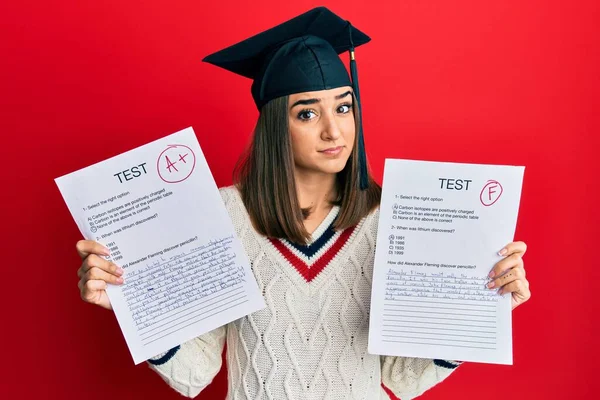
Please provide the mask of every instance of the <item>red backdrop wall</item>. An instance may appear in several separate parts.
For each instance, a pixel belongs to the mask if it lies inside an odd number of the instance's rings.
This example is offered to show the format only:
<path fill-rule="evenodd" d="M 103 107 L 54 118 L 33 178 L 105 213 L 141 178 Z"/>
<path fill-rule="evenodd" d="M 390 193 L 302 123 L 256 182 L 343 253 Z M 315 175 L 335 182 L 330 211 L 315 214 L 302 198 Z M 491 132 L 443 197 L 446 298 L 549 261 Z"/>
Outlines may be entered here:
<path fill-rule="evenodd" d="M 195 129 L 218 186 L 230 184 L 233 165 L 248 140 L 257 115 L 249 93 L 250 81 L 201 62 L 201 57 L 322 3 L 310 1 L 213 2 L 191 1 L 24 1 L 0 4 L 0 62 L 2 165 L 2 340 L 0 374 L 2 398 L 175 399 L 179 396 L 145 365 L 134 366 L 113 314 L 81 302 L 76 285 L 79 261 L 73 246 L 80 237 L 52 179 L 191 125 Z M 445 382 L 423 395 L 424 399 L 460 398 L 469 399 L 588 398 L 600 389 L 596 371 L 599 359 L 597 340 L 598 323 L 591 313 L 599 304 L 594 286 L 599 281 L 597 248 L 600 214 L 597 208 L 599 147 L 592 137 L 599 132 L 599 7 L 597 1 L 461 0 L 335 1 L 324 4 L 369 34 L 374 40 L 357 51 L 368 155 L 376 178 L 381 181 L 384 157 L 463 162 L 526 165 L 526 171 L 516 238 L 527 242 L 530 248 L 525 258 L 533 295 L 532 300 L 514 312 L 514 367 L 467 363 Z M 223 399 L 227 389 L 224 369 L 199 399 Z"/>

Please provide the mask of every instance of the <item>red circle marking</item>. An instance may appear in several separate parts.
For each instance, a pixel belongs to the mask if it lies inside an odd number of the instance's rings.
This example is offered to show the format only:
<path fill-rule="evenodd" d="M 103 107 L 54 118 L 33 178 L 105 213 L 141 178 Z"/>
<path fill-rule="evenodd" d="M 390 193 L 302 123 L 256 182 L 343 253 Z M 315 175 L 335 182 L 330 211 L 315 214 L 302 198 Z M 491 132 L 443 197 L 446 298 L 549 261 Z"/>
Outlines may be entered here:
<path fill-rule="evenodd" d="M 166 149 L 161 152 L 157 160 L 157 171 L 160 177 L 164 182 L 169 183 L 176 183 L 181 182 L 187 179 L 192 173 L 195 167 L 196 163 L 196 158 L 194 153 L 191 148 L 185 145 L 169 145 Z M 187 173 L 182 171 L 180 174 L 174 174 L 172 178 L 163 176 L 162 172 L 166 171 L 166 167 L 163 166 L 163 170 L 161 173 L 161 161 L 164 163 L 167 162 L 165 154 L 165 160 L 161 160 L 164 154 L 168 151 L 178 149 L 180 150 L 185 149 L 191 153 L 192 158 L 193 162 Z M 173 157 L 177 161 L 179 156 L 173 156 Z M 173 174 L 170 170 L 168 174 Z M 171 164 L 176 164 L 178 161 L 175 162 Z"/>
<path fill-rule="evenodd" d="M 503 190 L 502 186 L 498 181 L 494 180 L 488 180 L 487 182 L 482 189 L 481 193 L 480 194 L 480 199 L 481 203 L 485 206 L 490 206 L 494 204 L 501 196 L 503 192 Z M 484 192 L 490 185 L 496 185 L 500 187 L 500 191 L 496 197 L 493 201 L 486 199 L 484 201 Z"/>

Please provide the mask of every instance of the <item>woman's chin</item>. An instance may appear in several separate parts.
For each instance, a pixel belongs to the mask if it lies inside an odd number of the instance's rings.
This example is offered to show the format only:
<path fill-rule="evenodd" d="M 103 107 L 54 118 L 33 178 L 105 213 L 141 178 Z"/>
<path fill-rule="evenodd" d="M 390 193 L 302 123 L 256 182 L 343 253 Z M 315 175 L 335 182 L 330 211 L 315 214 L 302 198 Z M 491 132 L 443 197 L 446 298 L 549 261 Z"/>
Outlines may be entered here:
<path fill-rule="evenodd" d="M 340 172 L 344 169 L 347 160 L 337 160 L 333 161 L 332 159 L 332 162 L 325 163 L 321 165 L 317 166 L 319 167 L 318 169 L 324 173 L 331 174 L 336 174 Z"/>
<path fill-rule="evenodd" d="M 340 173 L 345 168 L 348 158 L 339 158 L 335 159 L 314 161 L 310 163 L 300 164 L 296 163 L 296 171 L 301 173 L 318 174 L 322 174 L 327 175 Z"/>

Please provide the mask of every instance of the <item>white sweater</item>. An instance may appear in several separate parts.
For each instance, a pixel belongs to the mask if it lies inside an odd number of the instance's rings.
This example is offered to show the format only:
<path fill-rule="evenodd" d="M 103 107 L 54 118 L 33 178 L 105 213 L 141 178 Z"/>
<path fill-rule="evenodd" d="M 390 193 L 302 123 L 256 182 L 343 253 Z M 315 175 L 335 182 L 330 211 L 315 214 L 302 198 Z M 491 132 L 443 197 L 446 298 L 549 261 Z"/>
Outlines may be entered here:
<path fill-rule="evenodd" d="M 188 397 L 195 397 L 210 383 L 221 368 L 223 345 L 227 341 L 228 400 L 264 399 L 275 400 L 351 399 L 384 400 L 397 396 L 403 400 L 414 398 L 447 377 L 459 363 L 439 360 L 371 355 L 367 350 L 370 297 L 379 210 L 368 215 L 353 229 L 335 233 L 330 227 L 340 209 L 336 206 L 313 234 L 313 240 L 309 246 L 294 246 L 286 240 L 272 240 L 258 234 L 253 228 L 238 191 L 234 187 L 220 188 L 221 195 L 251 264 L 252 270 L 268 307 L 182 344 L 148 362 L 174 390 Z"/>

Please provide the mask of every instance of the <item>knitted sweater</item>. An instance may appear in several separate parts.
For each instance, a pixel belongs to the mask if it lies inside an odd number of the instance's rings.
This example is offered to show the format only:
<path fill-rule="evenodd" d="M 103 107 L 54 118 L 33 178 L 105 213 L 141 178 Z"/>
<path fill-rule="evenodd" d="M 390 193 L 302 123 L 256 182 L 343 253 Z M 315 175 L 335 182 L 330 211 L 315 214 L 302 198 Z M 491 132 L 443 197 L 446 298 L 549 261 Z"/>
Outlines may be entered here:
<path fill-rule="evenodd" d="M 340 207 L 335 206 L 313 234 L 309 246 L 299 246 L 284 240 L 267 238 L 255 232 L 237 189 L 229 187 L 220 189 L 221 195 L 251 264 L 252 270 L 268 307 L 200 336 L 148 361 L 150 366 L 174 389 L 185 396 L 194 397 L 210 383 L 221 368 L 223 347 L 227 341 L 228 400 L 262 399 L 277 400 L 349 399 L 382 400 L 399 398 L 406 400 L 416 397 L 448 376 L 458 364 L 450 361 L 372 355 L 367 352 L 369 313 L 372 278 L 379 209 L 365 217 L 355 227 L 336 232 L 331 228 Z"/>

